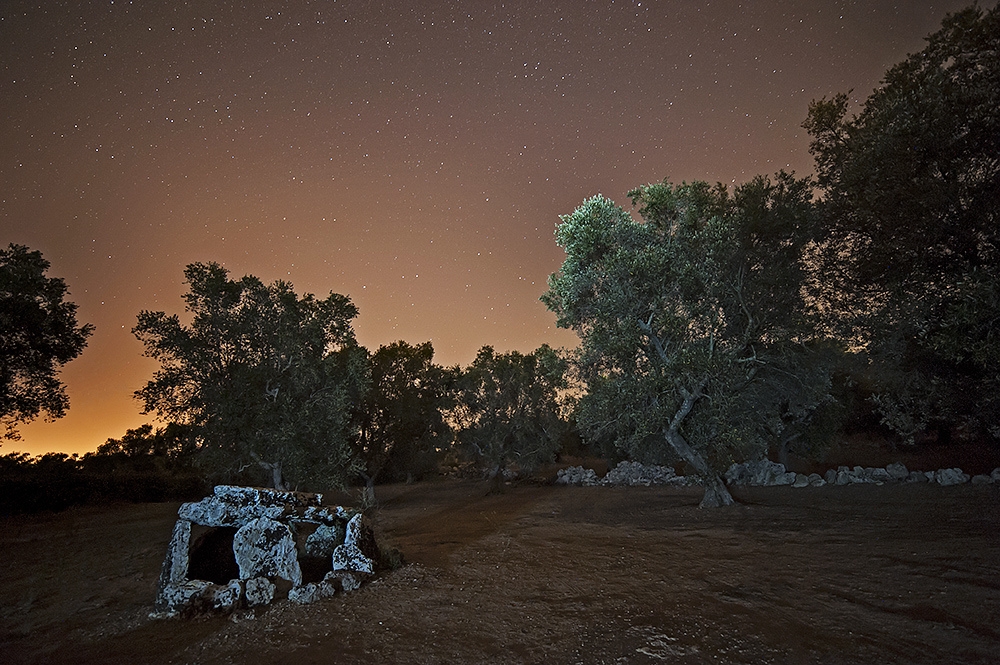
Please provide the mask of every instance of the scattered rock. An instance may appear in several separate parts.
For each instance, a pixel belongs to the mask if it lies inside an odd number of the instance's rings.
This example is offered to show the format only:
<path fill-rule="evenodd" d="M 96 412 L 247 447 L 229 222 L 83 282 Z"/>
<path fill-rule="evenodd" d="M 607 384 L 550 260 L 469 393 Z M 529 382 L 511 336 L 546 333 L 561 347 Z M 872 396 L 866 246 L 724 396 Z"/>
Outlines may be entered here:
<path fill-rule="evenodd" d="M 676 486 L 688 486 L 699 482 L 688 477 L 677 475 L 672 466 L 646 465 L 638 462 L 622 461 L 602 478 L 599 478 L 594 470 L 578 466 L 570 467 L 557 471 L 556 484 L 587 486 L 661 486 L 665 485 Z"/>
<path fill-rule="evenodd" d="M 602 485 L 623 486 L 653 486 L 670 485 L 681 486 L 690 484 L 689 480 L 682 476 L 678 476 L 673 468 L 669 466 L 649 465 L 644 465 L 638 462 L 621 461 L 614 469 L 609 471 L 601 481 Z"/>
<path fill-rule="evenodd" d="M 245 581 L 245 594 L 246 602 L 248 607 L 253 607 L 270 604 L 274 598 L 275 592 L 275 586 L 267 577 L 250 578 Z"/>
<path fill-rule="evenodd" d="M 327 574 L 324 578 L 324 582 L 331 584 L 338 584 L 344 592 L 351 592 L 357 590 L 362 584 L 366 576 L 345 570 L 338 570 Z"/>
<path fill-rule="evenodd" d="M 326 581 L 318 583 L 310 583 L 294 588 L 289 591 L 288 598 L 291 601 L 300 604 L 306 604 L 331 597 L 335 594 L 336 590 L 334 586 Z"/>
<path fill-rule="evenodd" d="M 851 468 L 844 466 L 827 470 L 823 476 L 816 473 L 805 475 L 787 471 L 782 464 L 765 459 L 733 464 L 724 475 L 727 485 L 776 486 L 789 485 L 796 488 L 830 485 L 873 484 L 879 485 L 894 482 L 937 482 L 943 485 L 951 485 L 969 482 L 970 478 L 959 469 L 943 469 L 936 471 L 909 471 L 905 465 L 897 462 L 891 463 L 884 468 L 855 466 Z M 700 482 L 692 478 L 676 475 L 672 467 L 645 465 L 635 462 L 622 462 L 600 480 L 594 471 L 580 466 L 561 469 L 557 474 L 557 483 L 590 486 L 600 485 L 611 486 L 692 485 Z M 989 476 L 976 480 L 977 484 L 985 484 L 987 479 L 993 483 L 1000 483 L 1000 467 Z"/>
<path fill-rule="evenodd" d="M 795 473 L 786 471 L 784 465 L 765 459 L 733 464 L 723 476 L 729 485 L 765 486 L 784 485 L 793 485 L 796 481 L 797 477 Z"/>
<path fill-rule="evenodd" d="M 968 474 L 963 473 L 960 468 L 953 468 L 949 469 L 939 469 L 936 474 L 936 479 L 939 484 L 943 486 L 948 486 L 962 484 L 969 482 L 970 478 Z"/>
<path fill-rule="evenodd" d="M 895 462 L 887 465 L 886 467 L 886 471 L 892 480 L 899 481 L 906 480 L 910 474 L 906 466 L 901 463 Z"/>
<path fill-rule="evenodd" d="M 990 484 L 994 481 L 992 479 L 989 475 L 981 474 L 977 474 L 971 478 L 971 483 L 975 485 L 979 485 Z"/>
<path fill-rule="evenodd" d="M 556 482 L 558 484 L 584 486 L 595 486 L 599 484 L 599 480 L 596 472 L 592 469 L 587 469 L 581 466 L 572 466 L 558 471 Z"/>
<path fill-rule="evenodd" d="M 322 558 L 329 558 L 337 546 L 344 543 L 346 535 L 346 530 L 344 526 L 340 525 L 329 525 L 321 524 L 306 538 L 305 549 L 307 555 Z"/>

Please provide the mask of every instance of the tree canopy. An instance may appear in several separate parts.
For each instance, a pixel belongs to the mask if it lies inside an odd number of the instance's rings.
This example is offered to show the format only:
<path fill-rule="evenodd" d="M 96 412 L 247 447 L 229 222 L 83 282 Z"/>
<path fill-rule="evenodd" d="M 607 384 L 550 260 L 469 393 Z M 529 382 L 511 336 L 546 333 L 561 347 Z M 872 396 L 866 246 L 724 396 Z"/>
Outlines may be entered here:
<path fill-rule="evenodd" d="M 565 386 L 566 360 L 546 344 L 529 354 L 517 352 L 498 353 L 490 346 L 482 347 L 471 365 L 464 370 L 458 380 L 456 402 L 453 414 L 458 428 L 458 440 L 487 472 L 493 483 L 493 491 L 501 489 L 505 471 L 515 466 L 522 472 L 531 472 L 538 464 L 552 460 L 559 446 L 565 423 L 560 414 L 559 390 Z"/>
<path fill-rule="evenodd" d="M 233 281 L 221 265 L 195 263 L 184 270 L 189 292 L 184 296 L 191 323 L 185 326 L 177 315 L 143 310 L 133 331 L 145 347 L 146 355 L 160 362 L 161 367 L 136 395 L 142 402 L 146 413 L 155 411 L 163 420 L 189 426 L 200 445 L 199 455 L 213 468 L 234 472 L 254 466 L 266 471 L 274 487 L 344 485 L 353 473 L 350 397 L 357 394 L 364 374 L 364 352 L 357 346 L 351 322 L 358 312 L 348 297 L 332 293 L 321 301 L 311 294 L 298 297 L 290 284 L 279 280 L 268 286 L 252 275 Z"/>
<path fill-rule="evenodd" d="M 890 69 L 856 115 L 848 116 L 850 104 L 845 93 L 811 103 L 806 123 L 823 197 L 821 204 L 824 226 L 819 255 L 827 281 L 825 294 L 831 316 L 842 336 L 861 342 L 878 365 L 882 391 L 876 399 L 887 424 L 909 437 L 936 423 L 944 433 L 959 424 L 1000 438 L 1000 380 L 995 369 L 1000 360 L 1000 90 L 1000 7 L 986 11 L 974 6 L 947 17 L 921 50 Z"/>
<path fill-rule="evenodd" d="M 629 193 L 642 221 L 601 195 L 588 199 L 561 223 L 555 233 L 567 256 L 559 272 L 551 276 L 543 301 L 557 316 L 557 325 L 573 329 L 582 340 L 578 364 L 587 392 L 579 403 L 579 426 L 589 440 L 607 440 L 628 456 L 650 462 L 684 461 L 707 481 L 704 506 L 732 502 L 718 474 L 732 461 L 765 454 L 769 441 L 807 420 L 816 407 L 828 399 L 829 377 L 813 344 L 810 321 L 801 295 L 805 276 L 800 255 L 812 232 L 811 183 L 780 172 L 774 179 L 759 177 L 730 194 L 724 186 L 704 183 L 646 185 Z"/>
<path fill-rule="evenodd" d="M 78 325 L 76 317 L 77 305 L 65 299 L 68 289 L 63 279 L 45 276 L 50 264 L 39 251 L 31 251 L 26 246 L 11 244 L 5 249 L 0 249 L 0 423 L 4 428 L 3 438 L 12 439 L 20 438 L 16 425 L 31 422 L 41 414 L 48 420 L 62 417 L 68 408 L 69 400 L 64 386 L 58 377 L 59 369 L 82 352 L 94 327 L 89 324 Z"/>
<path fill-rule="evenodd" d="M 360 472 L 370 486 L 385 478 L 400 480 L 418 472 L 436 458 L 433 452 L 450 444 L 450 429 L 443 414 L 453 378 L 451 372 L 433 363 L 434 350 L 430 341 L 414 346 L 401 340 L 388 345 L 380 346 L 368 359 L 367 387 L 357 406 L 359 419 L 357 453 L 362 465 Z"/>

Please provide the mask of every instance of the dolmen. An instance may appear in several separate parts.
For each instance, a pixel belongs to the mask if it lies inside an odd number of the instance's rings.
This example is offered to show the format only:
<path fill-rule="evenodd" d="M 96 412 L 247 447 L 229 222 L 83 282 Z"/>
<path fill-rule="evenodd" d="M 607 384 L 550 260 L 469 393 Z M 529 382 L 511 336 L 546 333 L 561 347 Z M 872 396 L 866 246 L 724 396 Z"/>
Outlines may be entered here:
<path fill-rule="evenodd" d="M 356 591 L 375 571 L 380 554 L 372 527 L 360 511 L 342 507 L 324 506 L 321 494 L 221 485 L 214 488 L 213 495 L 196 502 L 181 505 L 160 574 L 152 617 L 158 618 L 209 613 L 224 613 L 268 604 L 281 597 L 302 604 L 333 596 L 337 591 Z"/>

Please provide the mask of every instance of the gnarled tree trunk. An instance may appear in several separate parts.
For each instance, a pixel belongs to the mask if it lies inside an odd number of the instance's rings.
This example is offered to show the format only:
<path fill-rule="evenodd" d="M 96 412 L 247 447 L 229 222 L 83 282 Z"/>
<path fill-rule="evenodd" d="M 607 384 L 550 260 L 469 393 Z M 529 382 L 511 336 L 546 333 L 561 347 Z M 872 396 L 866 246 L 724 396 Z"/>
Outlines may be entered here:
<path fill-rule="evenodd" d="M 506 489 L 504 482 L 505 470 L 503 465 L 496 465 L 491 468 L 488 477 L 489 478 L 487 495 L 504 494 Z"/>
<path fill-rule="evenodd" d="M 713 473 L 704 457 L 690 446 L 679 432 L 680 425 L 690 412 L 696 402 L 702 395 L 702 390 L 708 379 L 702 381 L 696 390 L 690 393 L 685 390 L 683 402 L 669 425 L 664 431 L 664 437 L 676 453 L 702 476 L 705 484 L 705 493 L 699 507 L 716 507 L 732 505 L 736 503 L 718 474 Z"/>
<path fill-rule="evenodd" d="M 251 452 L 250 455 L 258 464 L 262 468 L 271 474 L 272 480 L 272 487 L 276 490 L 286 491 L 290 489 L 284 480 L 281 462 L 268 462 L 259 457 L 256 453 Z"/>

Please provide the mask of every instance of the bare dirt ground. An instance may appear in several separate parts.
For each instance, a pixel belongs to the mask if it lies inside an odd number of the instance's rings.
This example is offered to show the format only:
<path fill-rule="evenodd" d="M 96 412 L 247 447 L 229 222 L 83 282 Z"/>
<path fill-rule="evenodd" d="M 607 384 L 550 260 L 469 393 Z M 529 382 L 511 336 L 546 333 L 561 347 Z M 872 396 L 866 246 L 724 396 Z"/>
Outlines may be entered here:
<path fill-rule="evenodd" d="M 408 564 L 382 574 L 358 591 L 304 607 L 283 601 L 265 609 L 217 619 L 149 620 L 157 577 L 178 504 L 154 504 L 77 508 L 54 514 L 0 520 L 0 663 L 468 663 L 1000 663 L 1000 487 L 907 485 L 742 489 L 735 494 L 744 504 L 730 509 L 699 510 L 699 489 L 516 486 L 501 496 L 484 496 L 485 484 L 463 479 L 380 487 L 374 519 L 384 540 L 402 550 Z"/>

